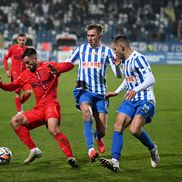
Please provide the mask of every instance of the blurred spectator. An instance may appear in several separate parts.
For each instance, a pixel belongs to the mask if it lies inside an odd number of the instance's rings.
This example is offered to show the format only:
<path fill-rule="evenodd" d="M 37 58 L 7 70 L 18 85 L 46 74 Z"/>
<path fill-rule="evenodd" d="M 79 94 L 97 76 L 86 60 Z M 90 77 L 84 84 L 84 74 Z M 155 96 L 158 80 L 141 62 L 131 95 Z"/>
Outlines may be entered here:
<path fill-rule="evenodd" d="M 0 49 L 3 49 L 4 47 L 4 38 L 2 34 L 0 34 Z"/>
<path fill-rule="evenodd" d="M 112 2 L 108 0 L 89 0 L 91 1 L 83 0 L 25 0 L 27 1 L 21 0 L 1 0 L 0 15 L 0 31 L 6 40 L 10 41 L 13 35 L 20 32 L 26 32 L 33 35 L 37 42 L 49 42 L 53 43 L 56 35 L 65 31 L 76 34 L 78 37 L 79 41 L 84 41 L 85 33 L 84 27 L 88 24 L 97 22 L 105 25 L 105 35 L 103 38 L 104 43 L 110 42 L 115 35 L 116 34 L 123 32 L 127 34 L 130 40 L 135 41 L 168 41 L 181 40 L 181 17 L 180 17 L 182 5 L 182 1 L 180 0 L 125 0 L 113 0 Z"/>

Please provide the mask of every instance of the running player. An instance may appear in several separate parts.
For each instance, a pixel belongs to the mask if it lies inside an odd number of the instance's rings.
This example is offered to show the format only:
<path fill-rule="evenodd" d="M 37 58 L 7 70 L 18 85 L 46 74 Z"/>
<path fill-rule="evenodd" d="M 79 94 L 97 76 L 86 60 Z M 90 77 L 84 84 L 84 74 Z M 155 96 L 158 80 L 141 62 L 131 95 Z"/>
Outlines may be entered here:
<path fill-rule="evenodd" d="M 142 128 L 145 124 L 150 123 L 154 114 L 155 108 L 155 98 L 153 90 L 153 86 L 155 82 L 155 80 L 151 70 L 151 68 L 145 56 L 138 52 L 131 49 L 127 37 L 124 35 L 118 35 L 114 40 L 112 45 L 114 50 L 118 57 L 122 59 L 123 65 L 123 69 L 125 78 L 119 88 L 114 92 L 108 92 L 105 98 L 107 99 L 116 95 L 125 89 L 127 90 L 124 100 L 120 106 L 117 111 L 118 113 L 114 127 L 114 132 L 112 142 L 112 159 L 101 158 L 100 161 L 102 166 L 106 167 L 113 171 L 119 171 L 119 161 L 121 153 L 123 146 L 123 133 L 126 127 L 130 124 L 130 130 L 131 134 L 137 138 L 143 145 L 147 147 L 150 152 L 151 158 L 151 166 L 156 168 L 160 160 L 157 147 L 152 140 L 148 134 Z"/>
<path fill-rule="evenodd" d="M 121 78 L 122 74 L 120 68 L 114 64 L 115 60 L 116 59 L 112 50 L 108 47 L 101 44 L 101 39 L 103 35 L 103 26 L 99 24 L 92 24 L 87 26 L 87 37 L 88 43 L 78 46 L 72 54 L 66 61 L 74 63 L 74 62 L 79 61 L 78 76 L 76 86 L 74 90 L 74 95 L 77 106 L 81 111 L 83 116 L 84 122 L 84 133 L 88 150 L 88 154 L 91 162 L 95 162 L 99 154 L 97 150 L 94 149 L 94 137 L 95 137 L 98 148 L 101 153 L 105 153 L 105 145 L 103 139 L 106 133 L 106 129 L 108 108 L 108 102 L 104 98 L 106 90 L 106 73 L 108 65 L 110 65 L 114 73 L 117 77 Z M 93 134 L 92 125 L 92 118 L 94 117 L 96 124 L 96 130 Z"/>
<path fill-rule="evenodd" d="M 26 68 L 26 67 L 23 61 L 22 56 L 23 52 L 28 48 L 25 44 L 26 44 L 27 37 L 26 36 L 24 33 L 22 33 L 18 35 L 17 40 L 17 44 L 13 45 L 9 48 L 8 52 L 5 56 L 3 60 L 4 64 L 4 69 L 5 67 L 7 77 L 12 79 L 11 80 L 12 82 L 18 78 L 21 72 L 23 72 Z M 31 87 L 29 84 L 25 84 L 22 88 L 17 88 L 15 91 L 15 102 L 16 108 L 18 113 L 19 112 L 23 111 L 22 104 L 30 97 L 31 93 Z M 8 63 L 8 59 L 11 58 L 11 69 L 9 69 Z M 22 90 L 24 90 L 24 93 L 21 98 L 21 94 Z"/>

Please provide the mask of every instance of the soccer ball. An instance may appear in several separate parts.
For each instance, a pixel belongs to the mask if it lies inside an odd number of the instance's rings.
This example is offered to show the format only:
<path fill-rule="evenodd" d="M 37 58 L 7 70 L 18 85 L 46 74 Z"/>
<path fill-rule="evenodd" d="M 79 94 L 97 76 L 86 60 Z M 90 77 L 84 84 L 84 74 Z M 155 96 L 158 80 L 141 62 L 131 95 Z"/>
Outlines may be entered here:
<path fill-rule="evenodd" d="M 0 147 L 0 165 L 8 164 L 10 161 L 12 157 L 12 153 L 10 149 L 6 147 Z"/>

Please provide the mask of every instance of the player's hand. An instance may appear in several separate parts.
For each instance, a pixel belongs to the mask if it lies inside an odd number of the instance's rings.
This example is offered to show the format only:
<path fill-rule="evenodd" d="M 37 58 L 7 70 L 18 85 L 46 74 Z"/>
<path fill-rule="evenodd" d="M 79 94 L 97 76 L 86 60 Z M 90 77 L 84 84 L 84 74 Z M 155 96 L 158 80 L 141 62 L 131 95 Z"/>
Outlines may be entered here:
<path fill-rule="evenodd" d="M 6 71 L 6 74 L 8 78 L 11 78 L 11 71 L 7 70 L 9 71 Z"/>
<path fill-rule="evenodd" d="M 135 97 L 136 93 L 136 91 L 132 90 L 128 91 L 125 95 L 125 99 L 127 100 L 130 100 Z"/>
<path fill-rule="evenodd" d="M 108 92 L 104 95 L 106 96 L 104 97 L 106 100 L 110 98 L 111 97 L 117 96 L 119 94 L 115 92 Z"/>
<path fill-rule="evenodd" d="M 122 62 L 122 60 L 116 55 L 115 59 L 113 61 L 116 66 L 120 65 Z"/>
<path fill-rule="evenodd" d="M 58 70 L 53 66 L 50 64 L 47 66 L 50 68 L 50 72 L 52 75 L 59 76 L 60 74 L 59 70 Z"/>

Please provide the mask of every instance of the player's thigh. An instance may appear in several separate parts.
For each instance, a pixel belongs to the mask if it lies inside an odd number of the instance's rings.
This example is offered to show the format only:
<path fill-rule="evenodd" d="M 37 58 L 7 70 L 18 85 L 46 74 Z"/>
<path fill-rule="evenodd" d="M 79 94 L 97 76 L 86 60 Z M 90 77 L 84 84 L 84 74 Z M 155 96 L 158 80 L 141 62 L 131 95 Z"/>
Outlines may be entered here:
<path fill-rule="evenodd" d="M 140 115 L 135 115 L 135 116 L 132 121 L 130 125 L 130 132 L 134 134 L 139 134 L 141 132 L 141 128 L 145 125 L 146 121 L 144 117 Z"/>
<path fill-rule="evenodd" d="M 44 115 L 41 109 L 32 109 L 32 110 L 24 112 L 23 114 L 26 118 L 27 119 L 27 123 L 23 125 L 25 126 L 30 130 L 34 128 L 38 127 L 45 124 L 45 120 Z"/>
<path fill-rule="evenodd" d="M 116 119 L 114 125 L 114 130 L 116 131 L 123 132 L 128 125 L 130 124 L 131 118 L 131 117 L 124 113 L 118 113 L 116 117 Z"/>
<path fill-rule="evenodd" d="M 60 122 L 61 118 L 61 109 L 59 103 L 53 105 L 51 105 L 45 108 L 43 112 L 44 112 L 45 119 L 47 122 L 50 118 L 54 118 Z"/>

